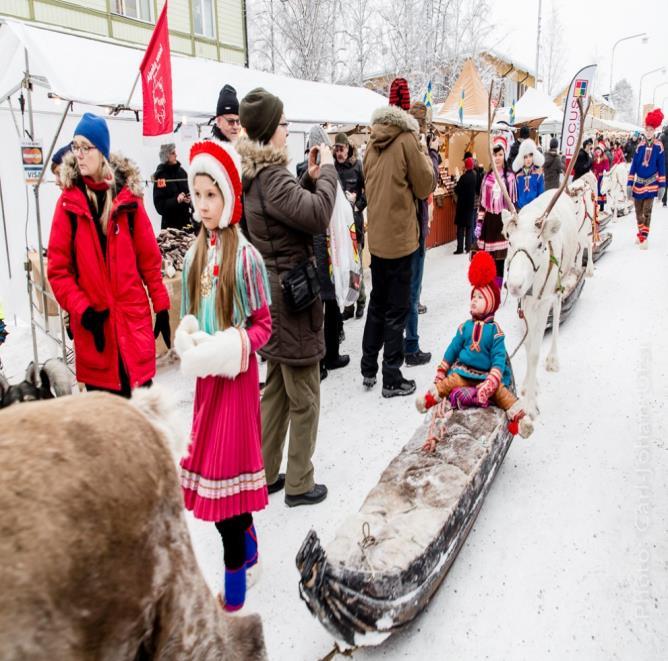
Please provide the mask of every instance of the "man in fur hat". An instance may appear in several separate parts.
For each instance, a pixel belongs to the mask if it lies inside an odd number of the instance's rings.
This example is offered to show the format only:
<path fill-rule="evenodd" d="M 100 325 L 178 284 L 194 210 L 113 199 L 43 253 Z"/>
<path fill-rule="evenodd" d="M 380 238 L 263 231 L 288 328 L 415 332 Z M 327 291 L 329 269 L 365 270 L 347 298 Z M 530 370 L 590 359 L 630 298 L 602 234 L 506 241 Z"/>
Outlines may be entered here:
<path fill-rule="evenodd" d="M 656 131 L 663 121 L 663 112 L 657 108 L 646 115 L 645 122 L 645 139 L 636 150 L 629 173 L 627 185 L 627 191 L 628 197 L 634 200 L 638 230 L 636 242 L 643 249 L 647 249 L 647 242 L 650 226 L 653 203 L 656 196 L 661 197 L 666 186 L 666 167 L 664 151 L 661 141 L 655 138 Z"/>
<path fill-rule="evenodd" d="M 415 381 L 404 379 L 401 369 L 404 359 L 403 335 L 411 299 L 412 266 L 414 255 L 419 249 L 420 228 L 416 216 L 416 200 L 425 200 L 434 189 L 435 183 L 433 166 L 427 152 L 426 141 L 420 141 L 418 122 L 413 116 L 396 106 L 390 105 L 375 111 L 371 119 L 371 135 L 364 158 L 364 168 L 367 200 L 368 240 L 371 259 L 372 289 L 363 338 L 363 354 L 361 365 L 364 386 L 368 389 L 375 387 L 380 349 L 384 347 L 382 371 L 383 381 L 382 396 L 387 397 L 411 395 L 415 390 Z"/>

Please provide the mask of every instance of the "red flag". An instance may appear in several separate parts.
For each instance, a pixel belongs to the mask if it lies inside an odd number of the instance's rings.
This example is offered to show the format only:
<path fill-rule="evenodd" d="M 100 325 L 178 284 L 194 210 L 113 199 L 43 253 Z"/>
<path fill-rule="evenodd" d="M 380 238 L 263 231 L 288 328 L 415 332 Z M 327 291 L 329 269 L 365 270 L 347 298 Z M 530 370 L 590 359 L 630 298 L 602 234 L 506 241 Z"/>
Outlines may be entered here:
<path fill-rule="evenodd" d="M 156 136 L 173 132 L 172 84 L 170 52 L 167 16 L 167 0 L 158 19 L 140 67 L 142 82 L 143 108 L 143 136 Z"/>

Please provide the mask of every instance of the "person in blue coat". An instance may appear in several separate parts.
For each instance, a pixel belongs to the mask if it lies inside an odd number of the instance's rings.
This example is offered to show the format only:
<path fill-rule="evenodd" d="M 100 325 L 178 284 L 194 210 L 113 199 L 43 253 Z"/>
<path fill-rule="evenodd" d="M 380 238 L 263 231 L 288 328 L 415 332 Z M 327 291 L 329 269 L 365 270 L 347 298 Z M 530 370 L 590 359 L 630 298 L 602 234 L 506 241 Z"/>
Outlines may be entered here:
<path fill-rule="evenodd" d="M 658 194 L 660 198 L 666 187 L 666 164 L 664 150 L 661 141 L 655 138 L 655 133 L 663 120 L 663 114 L 660 109 L 656 109 L 647 114 L 645 121 L 645 140 L 638 147 L 633 157 L 627 183 L 627 191 L 628 197 L 634 200 L 638 232 L 636 242 L 643 249 L 647 249 L 653 203 Z"/>
<path fill-rule="evenodd" d="M 471 318 L 461 324 L 445 352 L 443 360 L 439 365 L 433 387 L 415 401 L 417 409 L 423 413 L 448 397 L 454 407 L 460 408 L 473 406 L 486 407 L 491 403 L 506 411 L 509 432 L 527 437 L 533 432 L 533 427 L 516 396 L 510 389 L 512 377 L 506 350 L 504 333 L 493 317 L 500 304 L 500 292 L 496 282 L 496 266 L 491 254 L 481 251 L 474 255 L 469 268 L 469 280 L 472 286 L 470 310 Z"/>
<path fill-rule="evenodd" d="M 517 180 L 517 206 L 518 210 L 525 206 L 535 199 L 544 192 L 545 188 L 544 178 L 542 168 L 544 161 L 544 156 L 538 149 L 535 143 L 532 139 L 527 139 L 522 141 L 517 155 L 513 162 L 513 170 L 516 174 Z"/>

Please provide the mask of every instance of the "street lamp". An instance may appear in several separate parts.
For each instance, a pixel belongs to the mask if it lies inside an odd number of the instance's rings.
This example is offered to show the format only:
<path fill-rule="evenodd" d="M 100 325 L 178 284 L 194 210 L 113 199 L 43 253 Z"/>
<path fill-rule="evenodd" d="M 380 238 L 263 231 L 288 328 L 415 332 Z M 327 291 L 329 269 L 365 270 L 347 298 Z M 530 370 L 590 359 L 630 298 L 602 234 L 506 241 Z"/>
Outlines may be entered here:
<path fill-rule="evenodd" d="M 660 83 L 654 88 L 652 104 L 656 106 L 656 93 L 659 88 L 663 86 L 668 85 L 668 81 L 663 81 L 665 82 Z"/>
<path fill-rule="evenodd" d="M 637 115 L 639 124 L 641 121 L 641 110 L 642 90 L 642 86 L 644 78 L 650 75 L 659 72 L 666 74 L 666 67 L 659 67 L 643 74 L 640 79 L 639 92 L 638 104 L 638 108 Z"/>
<path fill-rule="evenodd" d="M 642 43 L 646 44 L 648 40 L 648 37 L 646 33 L 639 33 L 637 34 L 631 35 L 620 39 L 613 45 L 611 58 L 610 71 L 610 94 L 612 94 L 613 84 L 613 76 L 614 58 L 615 50 L 618 44 L 624 41 L 636 38 L 642 38 Z"/>

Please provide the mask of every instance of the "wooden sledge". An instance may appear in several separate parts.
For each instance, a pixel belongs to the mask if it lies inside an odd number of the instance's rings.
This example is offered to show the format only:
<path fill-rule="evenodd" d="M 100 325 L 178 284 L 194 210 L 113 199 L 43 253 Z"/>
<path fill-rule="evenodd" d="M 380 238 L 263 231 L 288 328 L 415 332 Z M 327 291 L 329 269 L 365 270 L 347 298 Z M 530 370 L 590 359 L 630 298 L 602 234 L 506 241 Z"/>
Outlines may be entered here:
<path fill-rule="evenodd" d="M 314 530 L 309 532 L 296 558 L 296 563 L 301 575 L 299 586 L 301 596 L 311 612 L 337 640 L 348 646 L 378 645 L 393 633 L 409 624 L 425 607 L 443 580 L 465 541 L 512 440 L 504 412 L 494 407 L 453 412 L 448 424 L 448 439 L 438 444 L 433 454 L 421 451 L 428 432 L 428 424 L 423 424 L 383 472 L 377 485 L 371 490 L 358 513 L 348 518 L 339 529 L 333 541 L 324 548 Z"/>
<path fill-rule="evenodd" d="M 560 325 L 568 318 L 580 295 L 585 282 L 585 269 L 583 268 L 580 273 L 576 282 L 569 292 L 566 292 L 562 300 L 562 303 L 560 319 Z M 546 326 L 546 331 L 551 330 L 553 323 L 553 317 L 552 310 L 550 310 Z"/>
<path fill-rule="evenodd" d="M 599 223 L 598 230 L 599 232 L 606 228 L 608 224 L 609 224 L 613 217 L 612 213 L 608 212 L 604 212 L 599 215 Z"/>
<path fill-rule="evenodd" d="M 608 247 L 611 243 L 613 238 L 611 233 L 604 233 L 600 235 L 600 241 L 596 244 L 595 244 L 592 257 L 594 262 L 597 262 L 604 253 Z"/>

